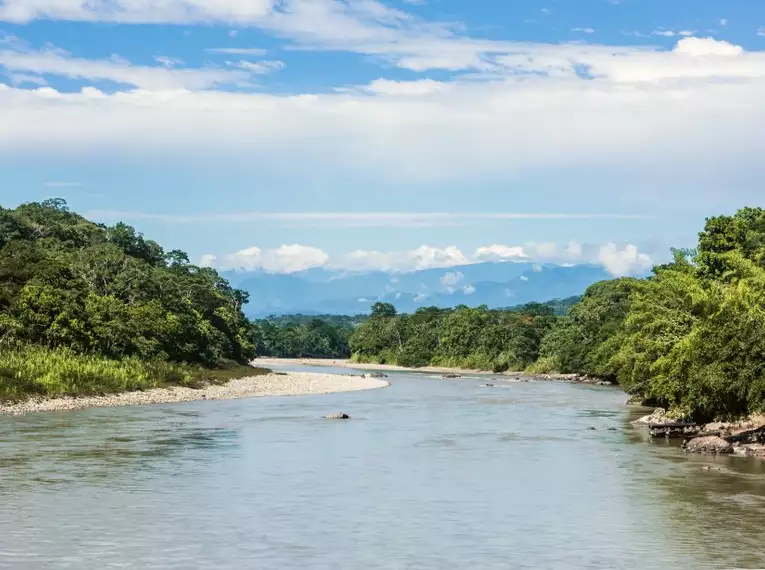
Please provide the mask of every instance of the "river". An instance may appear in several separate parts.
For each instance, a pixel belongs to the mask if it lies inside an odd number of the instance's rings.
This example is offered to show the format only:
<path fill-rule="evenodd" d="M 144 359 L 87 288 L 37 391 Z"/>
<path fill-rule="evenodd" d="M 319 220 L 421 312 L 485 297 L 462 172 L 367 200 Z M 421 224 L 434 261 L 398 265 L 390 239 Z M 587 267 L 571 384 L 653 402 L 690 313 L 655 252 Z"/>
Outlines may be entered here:
<path fill-rule="evenodd" d="M 0 568 L 15 569 L 305 569 L 432 570 L 459 569 L 700 569 L 765 568 L 765 462 L 740 458 L 690 457 L 664 442 L 650 443 L 628 423 L 637 413 L 624 406 L 625 395 L 613 388 L 550 382 L 513 383 L 502 387 L 481 387 L 485 379 L 448 380 L 406 373 L 392 375 L 390 389 L 322 396 L 215 401 L 0 418 Z M 326 421 L 319 417 L 339 410 L 353 415 L 351 421 Z"/>

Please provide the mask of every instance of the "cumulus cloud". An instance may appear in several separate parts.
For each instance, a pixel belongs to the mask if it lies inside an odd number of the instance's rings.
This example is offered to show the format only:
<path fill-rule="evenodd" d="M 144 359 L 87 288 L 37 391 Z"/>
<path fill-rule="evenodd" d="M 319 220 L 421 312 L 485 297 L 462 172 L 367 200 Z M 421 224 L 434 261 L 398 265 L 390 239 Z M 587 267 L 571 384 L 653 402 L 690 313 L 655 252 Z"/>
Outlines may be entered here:
<path fill-rule="evenodd" d="M 214 267 L 220 270 L 230 270 L 234 269 L 249 270 L 261 269 L 272 273 L 292 273 L 311 268 L 325 265 L 329 258 L 325 252 L 317 248 L 295 244 L 293 245 L 283 245 L 276 249 L 264 251 L 257 247 L 251 247 L 220 257 L 210 254 L 204 255 L 200 265 Z"/>
<path fill-rule="evenodd" d="M 252 77 L 243 68 L 213 69 L 146 68 L 121 62 L 80 60 L 55 53 L 12 53 L 4 62 L 20 71 L 116 81 L 141 87 L 130 91 L 105 94 L 89 88 L 77 93 L 61 93 L 52 89 L 19 89 L 0 84 L 0 151 L 47 153 L 91 152 L 148 153 L 156 156 L 225 154 L 227 161 L 268 169 L 280 157 L 325 170 L 338 177 L 359 173 L 393 182 L 433 183 L 495 181 L 542 168 L 613 169 L 637 175 L 630 180 L 647 180 L 671 186 L 671 180 L 711 172 L 718 178 L 737 175 L 744 160 L 757 172 L 761 162 L 749 160 L 747 151 L 765 146 L 765 52 L 743 52 L 739 46 L 710 39 L 684 38 L 671 50 L 581 45 L 516 44 L 517 55 L 499 56 L 494 63 L 511 75 L 485 81 L 449 81 L 448 89 L 424 90 L 415 95 L 383 83 L 377 85 L 389 93 L 335 93 L 292 95 L 211 91 L 209 85 Z M 577 75 L 583 67 L 593 79 L 583 80 Z"/>
<path fill-rule="evenodd" d="M 477 249 L 474 256 L 478 259 L 499 261 L 514 260 L 522 260 L 528 257 L 522 246 L 508 246 L 495 244 L 488 246 L 484 246 Z"/>
<path fill-rule="evenodd" d="M 248 270 L 258 269 L 276 273 L 291 273 L 314 267 L 321 267 L 349 271 L 386 271 L 403 273 L 434 268 L 446 268 L 483 262 L 497 259 L 478 254 L 487 251 L 511 251 L 515 248 L 528 252 L 523 258 L 507 257 L 505 261 L 534 261 L 532 272 L 543 272 L 542 262 L 570 266 L 576 264 L 601 264 L 614 276 L 632 275 L 644 273 L 655 263 L 649 254 L 639 251 L 636 245 L 609 243 L 604 245 L 580 244 L 574 242 L 560 246 L 553 243 L 536 244 L 531 242 L 523 246 L 486 246 L 478 249 L 472 257 L 465 255 L 456 245 L 442 248 L 424 245 L 412 250 L 397 251 L 358 250 L 332 256 L 318 248 L 302 245 L 283 245 L 277 249 L 264 250 L 254 246 L 230 254 L 220 255 L 207 254 L 202 257 L 201 264 L 223 270 L 237 269 Z M 448 293 L 473 288 L 470 284 L 459 286 L 466 280 L 462 271 L 446 271 L 439 280 L 441 284 Z M 399 278 L 391 277 L 391 284 L 395 284 Z"/>
<path fill-rule="evenodd" d="M 443 267 L 450 267 L 470 263 L 469 259 L 455 246 L 440 248 L 424 245 L 416 249 L 408 251 L 392 252 L 358 250 L 345 254 L 337 265 L 341 267 L 353 270 L 369 270 L 374 269 L 390 271 L 412 271 L 424 269 Z"/>
<path fill-rule="evenodd" d="M 466 295 L 471 295 L 475 293 L 476 289 L 476 287 L 472 285 L 468 285 L 463 288 L 463 293 Z"/>
<path fill-rule="evenodd" d="M 641 274 L 648 270 L 652 267 L 653 262 L 650 256 L 639 252 L 636 246 L 631 244 L 619 249 L 615 243 L 609 243 L 600 248 L 598 259 L 608 272 L 617 277 Z"/>
<path fill-rule="evenodd" d="M 409 81 L 396 81 L 384 79 L 378 79 L 373 81 L 369 84 L 360 88 L 359 90 L 375 94 L 397 96 L 422 96 L 427 95 L 448 89 L 448 85 L 445 83 L 428 79 Z"/>
<path fill-rule="evenodd" d="M 440 280 L 440 282 L 448 293 L 453 293 L 457 284 L 461 282 L 464 278 L 464 276 L 461 272 L 457 271 L 458 272 L 448 272 L 444 274 Z"/>
<path fill-rule="evenodd" d="M 561 245 L 551 242 L 528 242 L 522 245 L 507 245 L 495 244 L 478 248 L 474 255 L 474 259 L 490 261 L 526 261 L 531 259 L 561 263 L 569 261 L 580 261 L 584 258 L 583 245 L 576 242 L 571 242 L 565 245 Z"/>

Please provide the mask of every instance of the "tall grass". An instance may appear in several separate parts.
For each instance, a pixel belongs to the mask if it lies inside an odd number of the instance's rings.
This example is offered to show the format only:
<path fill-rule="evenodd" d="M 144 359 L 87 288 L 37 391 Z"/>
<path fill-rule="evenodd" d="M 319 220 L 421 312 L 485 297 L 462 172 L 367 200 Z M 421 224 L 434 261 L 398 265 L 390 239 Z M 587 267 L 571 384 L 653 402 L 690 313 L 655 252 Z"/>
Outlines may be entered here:
<path fill-rule="evenodd" d="M 234 378 L 265 374 L 271 371 L 228 362 L 214 368 L 205 368 L 183 364 L 163 362 L 144 362 L 135 358 L 115 360 L 96 355 L 82 355 L 67 349 L 53 350 L 37 347 L 0 348 L 0 401 L 17 401 L 36 396 L 46 397 L 96 395 L 149 389 L 166 386 L 182 386 L 200 388 L 208 384 L 223 383 Z"/>

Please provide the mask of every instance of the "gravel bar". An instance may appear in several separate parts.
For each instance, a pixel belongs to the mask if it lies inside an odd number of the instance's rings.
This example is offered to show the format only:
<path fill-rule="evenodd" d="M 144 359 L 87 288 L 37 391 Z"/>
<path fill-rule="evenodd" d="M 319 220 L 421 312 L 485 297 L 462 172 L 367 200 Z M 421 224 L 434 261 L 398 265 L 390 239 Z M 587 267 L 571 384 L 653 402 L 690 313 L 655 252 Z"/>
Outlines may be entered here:
<path fill-rule="evenodd" d="M 236 379 L 225 384 L 196 389 L 178 387 L 153 389 L 140 392 L 129 392 L 102 396 L 68 397 L 45 399 L 32 399 L 17 403 L 7 405 L 0 403 L 0 414 L 20 415 L 37 412 L 55 412 L 81 410 L 88 408 L 177 403 L 202 400 L 222 400 L 254 397 L 316 395 L 374 389 L 386 387 L 389 383 L 380 379 L 332 374 L 301 373 L 272 374 L 261 376 Z"/>

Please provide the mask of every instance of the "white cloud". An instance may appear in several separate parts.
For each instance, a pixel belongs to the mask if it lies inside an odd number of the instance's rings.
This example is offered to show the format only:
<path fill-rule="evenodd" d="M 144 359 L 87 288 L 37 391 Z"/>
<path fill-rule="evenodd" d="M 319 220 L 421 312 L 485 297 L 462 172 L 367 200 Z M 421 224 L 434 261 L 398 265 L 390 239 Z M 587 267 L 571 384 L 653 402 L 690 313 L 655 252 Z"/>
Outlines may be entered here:
<path fill-rule="evenodd" d="M 8 73 L 7 75 L 12 85 L 17 86 L 29 85 L 42 86 L 47 86 L 48 82 L 43 77 L 34 74 L 20 73 Z"/>
<path fill-rule="evenodd" d="M 476 290 L 475 286 L 471 285 L 470 285 L 463 287 L 463 293 L 466 295 L 470 295 L 474 294 Z"/>
<path fill-rule="evenodd" d="M 587 45 L 502 44 L 513 53 L 489 57 L 451 36 L 440 43 L 454 48 L 452 55 L 478 54 L 494 75 L 484 76 L 482 81 L 452 80 L 447 88 L 407 97 L 390 93 L 334 93 L 287 95 L 260 93 L 231 93 L 208 90 L 211 84 L 241 79 L 241 69 L 173 69 L 133 66 L 121 62 L 80 60 L 55 53 L 12 54 L 21 73 L 53 73 L 139 85 L 139 89 L 108 94 L 91 89 L 76 93 L 60 93 L 52 89 L 18 89 L 0 84 L 0 152 L 33 153 L 46 156 L 67 152 L 193 158 L 214 155 L 234 165 L 246 165 L 258 171 L 286 163 L 301 164 L 331 183 L 356 175 L 394 183 L 499 183 L 554 166 L 557 172 L 615 170 L 632 184 L 648 181 L 671 197 L 678 180 L 686 184 L 691 176 L 707 185 L 711 175 L 735 194 L 741 185 L 728 183 L 747 166 L 747 185 L 754 187 L 765 182 L 765 174 L 754 150 L 765 146 L 765 119 L 761 102 L 765 97 L 765 51 L 743 51 L 739 46 L 707 38 L 682 38 L 673 50 Z M 427 216 L 399 218 L 399 223 L 443 224 L 472 223 L 480 218 Z M 339 223 L 392 224 L 392 219 L 348 217 Z M 46 66 L 32 65 L 31 56 L 44 58 Z M 232 220 L 249 220 L 247 213 L 227 216 Z M 582 68 L 594 79 L 581 79 Z M 186 77 L 183 72 L 203 74 Z"/>
<path fill-rule="evenodd" d="M 389 252 L 358 250 L 345 254 L 336 266 L 359 271 L 375 269 L 380 270 L 405 272 L 432 268 L 447 267 L 468 264 L 469 260 L 457 247 L 451 246 L 440 248 L 424 245 L 414 250 L 397 252 Z"/>
<path fill-rule="evenodd" d="M 464 279 L 464 275 L 460 271 L 456 272 L 447 272 L 440 280 L 440 282 L 444 287 L 447 292 L 451 294 L 455 291 L 455 286 L 459 283 Z"/>
<path fill-rule="evenodd" d="M 643 253 L 639 253 L 637 247 L 631 244 L 620 250 L 615 243 L 610 243 L 600 248 L 598 258 L 600 262 L 606 269 L 611 274 L 616 277 L 634 275 L 642 273 L 652 268 L 653 262 L 650 256 Z"/>
<path fill-rule="evenodd" d="M 5 0 L 0 7 L 0 20 L 22 23 L 41 18 L 83 21 L 100 21 L 124 23 L 172 23 L 177 24 L 215 21 L 220 22 L 251 22 L 269 14 L 275 0 L 164 0 L 160 3 L 155 0 Z"/>
<path fill-rule="evenodd" d="M 206 89 L 220 85 L 242 83 L 251 77 L 250 72 L 191 68 L 178 69 L 168 64 L 178 61 L 163 57 L 159 67 L 136 66 L 121 58 L 116 57 L 106 60 L 92 60 L 73 57 L 58 50 L 34 51 L 0 50 L 0 67 L 13 72 L 33 73 L 40 75 L 53 75 L 75 79 L 98 81 L 109 81 L 136 87 L 155 90 L 172 89 Z"/>
<path fill-rule="evenodd" d="M 488 260 L 478 252 L 505 249 L 511 250 L 513 246 L 488 246 L 478 249 L 473 257 L 466 256 L 455 245 L 441 248 L 424 245 L 412 250 L 402 251 L 357 250 L 331 257 L 319 248 L 302 245 L 283 245 L 277 249 L 264 250 L 254 246 L 226 255 L 207 254 L 202 257 L 201 264 L 223 270 L 237 269 L 248 270 L 258 269 L 276 273 L 291 273 L 314 267 L 324 267 L 352 272 L 375 271 L 386 271 L 402 273 L 435 268 L 446 268 L 484 262 Z M 542 263 L 553 263 L 568 266 L 576 264 L 591 263 L 603 265 L 612 275 L 619 276 L 643 273 L 653 265 L 652 258 L 632 244 L 617 244 L 612 242 L 601 246 L 571 243 L 565 246 L 558 246 L 552 243 L 538 244 L 531 243 L 526 246 L 530 255 L 521 259 L 525 261 L 539 261 L 531 266 L 533 272 L 543 272 Z M 440 279 L 440 283 L 449 294 L 460 290 L 470 295 L 476 290 L 469 284 L 459 287 L 466 280 L 462 271 L 446 271 Z M 386 293 L 395 291 L 394 287 L 386 286 Z M 393 285 L 399 280 L 395 276 L 390 281 Z M 529 281 L 528 277 L 522 276 L 521 281 Z M 423 285 L 423 293 L 427 288 Z"/>
<path fill-rule="evenodd" d="M 575 32 L 587 34 L 591 34 L 596 33 L 594 29 L 590 27 L 578 27 L 570 29 L 572 30 L 570 31 Z"/>
<path fill-rule="evenodd" d="M 214 267 L 220 270 L 240 269 L 245 270 L 261 269 L 272 273 L 292 273 L 306 269 L 325 265 L 329 258 L 327 254 L 321 250 L 313 247 L 294 244 L 296 245 L 283 245 L 276 249 L 264 251 L 257 247 L 250 247 L 231 254 L 218 257 L 214 255 L 208 254 L 202 257 L 201 265 Z"/>
<path fill-rule="evenodd" d="M 395 81 L 383 79 L 377 79 L 369 84 L 360 88 L 360 91 L 364 91 L 375 94 L 398 96 L 423 96 L 448 89 L 448 85 L 442 82 L 432 80 L 428 79 L 412 81 Z"/>
<path fill-rule="evenodd" d="M 179 59 L 165 56 L 154 56 L 154 60 L 158 63 L 162 65 L 167 68 L 171 68 L 184 63 L 184 61 Z"/>
<path fill-rule="evenodd" d="M 440 280 L 441 284 L 445 286 L 453 286 L 457 284 L 464 279 L 464 275 L 460 272 L 446 272 Z"/>
<path fill-rule="evenodd" d="M 255 62 L 241 60 L 235 62 L 227 61 L 226 66 L 235 67 L 257 75 L 264 74 L 283 69 L 285 66 L 283 62 L 275 60 L 267 60 Z"/>
<path fill-rule="evenodd" d="M 263 56 L 267 54 L 268 50 L 260 48 L 207 48 L 207 52 L 231 55 L 254 56 Z"/>
<path fill-rule="evenodd" d="M 757 30 L 757 35 L 760 36 L 765 36 L 765 27 L 762 27 Z"/>
<path fill-rule="evenodd" d="M 495 244 L 478 248 L 474 254 L 474 258 L 480 260 L 507 261 L 527 261 L 531 259 L 559 263 L 571 261 L 581 261 L 584 257 L 582 243 L 571 242 L 563 246 L 550 242 L 542 243 L 528 242 L 522 245 L 505 245 Z"/>
<path fill-rule="evenodd" d="M 685 37 L 690 37 L 694 35 L 694 32 L 689 30 L 682 30 L 678 31 L 661 28 L 654 31 L 650 34 L 654 36 L 673 37 L 678 37 L 676 36 Z"/>
<path fill-rule="evenodd" d="M 727 26 L 728 22 L 728 20 L 724 18 L 723 18 L 719 20 L 720 25 L 725 26 Z"/>
<path fill-rule="evenodd" d="M 488 246 L 484 246 L 477 249 L 474 255 L 477 259 L 498 261 L 515 260 L 523 260 L 528 257 L 522 246 L 508 246 L 495 244 Z"/>
<path fill-rule="evenodd" d="M 521 275 L 519 279 L 524 282 L 529 281 L 529 277 L 524 275 Z"/>

